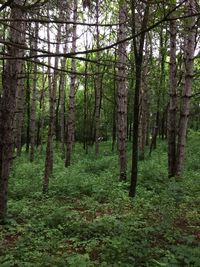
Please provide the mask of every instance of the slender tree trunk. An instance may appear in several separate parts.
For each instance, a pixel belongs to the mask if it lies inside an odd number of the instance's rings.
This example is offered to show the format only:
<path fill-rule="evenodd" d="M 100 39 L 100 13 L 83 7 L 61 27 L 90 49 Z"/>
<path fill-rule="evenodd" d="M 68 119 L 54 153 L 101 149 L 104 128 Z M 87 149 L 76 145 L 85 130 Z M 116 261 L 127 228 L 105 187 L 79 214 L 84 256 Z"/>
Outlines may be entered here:
<path fill-rule="evenodd" d="M 148 84 L 147 80 L 148 68 L 148 57 L 145 63 L 144 70 L 142 74 L 143 78 L 142 79 L 141 91 L 140 108 L 140 118 L 141 132 L 139 142 L 139 158 L 140 160 L 144 160 L 145 156 L 145 147 L 147 132 L 147 96 Z"/>
<path fill-rule="evenodd" d="M 64 158 L 65 152 L 65 93 L 66 77 L 65 72 L 61 72 L 60 79 L 60 130 L 61 146 L 62 154 Z M 64 70 L 65 68 L 66 62 L 66 58 L 63 58 L 62 61 L 61 65 L 61 69 Z M 64 52 L 65 54 L 67 51 L 67 45 L 65 45 Z"/>
<path fill-rule="evenodd" d="M 15 119 L 14 125 L 15 135 L 15 146 L 17 150 L 17 156 L 20 156 L 21 154 L 22 142 L 22 127 L 23 123 L 24 105 L 25 96 L 24 91 L 24 74 L 22 74 L 21 77 L 19 77 L 16 88 L 16 100 Z M 24 39 L 23 44 L 25 41 L 25 35 L 23 37 Z M 25 30 L 24 28 L 24 32 L 25 34 Z M 23 69 L 22 70 L 23 72 Z"/>
<path fill-rule="evenodd" d="M 50 69 L 48 69 L 48 76 L 49 96 L 49 118 L 48 135 L 46 151 L 45 168 L 43 184 L 43 193 L 47 193 L 48 192 L 49 182 L 49 178 L 52 174 L 53 170 L 53 140 L 55 132 L 54 125 L 55 127 L 54 121 L 55 123 L 55 110 L 56 92 L 57 88 L 58 70 L 58 57 L 56 57 L 54 66 L 55 68 L 53 78 L 53 83 L 51 86 L 51 76 Z M 57 37 L 56 52 L 58 55 L 59 51 L 59 46 L 61 39 L 61 24 L 59 24 L 58 28 Z M 47 30 L 48 37 L 48 41 L 50 40 L 49 31 L 49 26 Z M 48 44 L 48 49 L 50 52 L 50 44 Z M 49 66 L 50 64 L 50 57 L 49 59 Z"/>
<path fill-rule="evenodd" d="M 85 72 L 84 89 L 84 119 L 83 123 L 84 127 L 83 126 L 84 130 L 84 148 L 86 152 L 87 155 L 88 153 L 88 140 L 89 138 L 88 133 L 89 135 L 88 130 L 88 122 L 87 124 L 88 118 L 88 78 L 87 74 L 88 68 L 88 62 L 86 62 L 85 65 Z M 87 50 L 87 45 L 86 48 Z"/>
<path fill-rule="evenodd" d="M 66 67 L 67 58 L 65 57 L 64 57 L 61 62 L 61 69 L 63 70 L 60 75 L 60 89 L 59 87 L 60 93 L 60 134 L 61 148 L 63 160 L 65 157 L 65 135 L 66 137 L 65 130 L 65 100 L 66 74 L 64 71 Z M 67 53 L 68 48 L 69 30 L 69 25 L 65 25 L 65 29 L 66 35 L 64 48 L 63 52 L 64 54 Z M 61 15 L 62 19 L 70 20 L 70 16 L 69 12 L 70 8 L 69 7 L 69 3 L 66 3 L 65 10 L 66 8 L 66 14 L 65 16 L 61 10 Z"/>
<path fill-rule="evenodd" d="M 30 73 L 29 75 L 30 68 L 30 64 L 27 64 L 27 72 L 26 89 L 26 106 L 27 120 L 26 137 L 26 150 L 27 154 L 29 152 L 30 136 Z"/>
<path fill-rule="evenodd" d="M 60 114 L 61 98 L 61 87 L 59 83 L 58 92 L 58 98 L 56 102 L 55 118 L 55 136 L 57 143 L 60 139 L 60 120 L 59 122 Z"/>
<path fill-rule="evenodd" d="M 119 166 L 120 180 L 126 180 L 127 164 L 126 148 L 127 138 L 127 99 L 126 76 L 126 48 L 127 44 L 125 43 L 121 43 L 118 48 L 118 58 L 117 69 L 118 67 L 117 74 L 117 127 L 118 125 L 117 132 L 118 153 L 119 157 Z M 127 5 L 125 1 L 124 0 L 121 4 L 119 11 L 119 22 L 120 24 L 118 37 L 119 41 L 125 39 L 126 33 L 126 27 L 125 22 L 127 18 Z"/>
<path fill-rule="evenodd" d="M 175 20 L 171 20 L 170 23 L 170 82 L 170 100 L 169 104 L 168 125 L 168 176 L 171 177 L 175 175 L 176 167 L 176 123 L 177 101 L 177 95 L 176 88 L 177 84 L 176 73 L 176 46 L 177 24 Z"/>
<path fill-rule="evenodd" d="M 38 128 L 38 135 L 40 147 L 40 153 L 42 153 L 43 149 L 43 132 L 41 130 L 42 129 L 44 128 L 45 122 L 45 115 L 44 117 L 45 111 L 45 103 L 46 89 L 45 87 L 46 83 L 46 79 L 48 79 L 48 73 L 46 77 L 45 75 L 44 81 L 43 94 L 42 99 L 43 97 L 41 104 L 41 117 L 38 119 L 40 119 L 40 131 Z"/>
<path fill-rule="evenodd" d="M 71 68 L 72 72 L 71 77 L 70 85 L 69 100 L 68 117 L 67 120 L 67 141 L 65 166 L 67 167 L 70 166 L 71 162 L 72 153 L 73 147 L 75 140 L 75 103 L 76 83 L 76 73 L 75 75 L 76 69 L 76 64 L 75 59 L 72 59 Z M 76 24 L 75 23 L 73 26 L 72 46 L 72 52 L 75 52 L 76 50 L 77 29 Z M 73 15 L 73 21 L 76 22 L 77 20 L 77 0 L 74 0 Z"/>
<path fill-rule="evenodd" d="M 16 100 L 16 85 L 21 74 L 23 70 L 23 61 L 18 59 L 12 60 L 7 60 L 4 71 L 3 76 L 3 94 L 1 99 L 0 122 L 0 221 L 4 221 L 7 211 L 7 203 L 8 181 L 9 176 L 10 172 L 10 167 L 13 156 L 14 142 L 14 119 Z M 16 0 L 15 3 L 19 5 L 11 6 L 11 13 L 10 17 L 12 21 L 11 20 L 10 27 L 10 31 L 9 42 L 24 45 L 24 32 L 20 30 L 24 28 L 24 22 L 15 20 L 18 19 L 24 18 L 24 14 L 20 6 L 23 2 L 20 0 Z M 8 46 L 8 53 L 12 58 L 19 57 L 23 57 L 24 51 L 15 46 Z"/>
<path fill-rule="evenodd" d="M 36 132 L 36 103 L 37 85 L 37 63 L 34 63 L 33 73 L 34 71 L 33 78 L 33 88 L 31 102 L 31 106 L 30 123 L 30 161 L 32 162 L 34 159 L 35 146 Z M 38 23 L 35 24 L 34 44 L 34 49 L 37 49 L 38 35 Z M 34 50 L 33 54 L 36 55 L 38 54 Z"/>
<path fill-rule="evenodd" d="M 97 74 L 95 78 L 95 154 L 98 155 L 99 153 L 99 144 L 100 126 L 100 115 L 101 97 L 101 80 L 99 72 L 100 72 L 100 67 L 97 63 Z M 100 46 L 99 41 L 100 41 L 100 37 L 99 28 L 98 23 L 99 25 L 99 0 L 96 0 L 96 25 L 97 23 L 96 30 L 96 38 L 97 50 Z M 96 61 L 99 62 L 100 60 L 100 54 L 101 53 L 97 52 L 96 57 Z"/>
<path fill-rule="evenodd" d="M 132 161 L 131 182 L 129 194 L 130 197 L 134 197 L 136 193 L 136 189 L 138 174 L 138 138 L 139 116 L 139 99 L 141 84 L 142 65 L 143 61 L 143 50 L 144 46 L 145 34 L 144 30 L 146 29 L 148 21 L 149 13 L 149 5 L 147 2 L 145 9 L 142 24 L 141 30 L 142 34 L 141 34 L 138 42 L 139 44 L 139 49 L 137 46 L 137 41 L 135 38 L 133 42 L 134 43 L 135 65 L 136 70 L 135 83 L 135 87 L 134 108 L 133 131 L 132 152 Z M 135 1 L 133 0 L 131 1 L 132 13 L 132 34 L 135 35 L 135 21 L 136 23 L 135 14 Z"/>
<path fill-rule="evenodd" d="M 113 100 L 114 98 L 113 105 L 113 113 L 112 130 L 112 152 L 114 152 L 115 145 L 116 141 L 116 136 L 117 130 L 116 119 L 117 121 L 116 114 L 117 113 L 116 110 L 117 103 L 116 88 L 116 66 L 117 54 L 115 50 L 115 61 L 114 68 L 113 72 L 114 71 L 113 88 Z"/>
<path fill-rule="evenodd" d="M 194 55 L 196 43 L 196 18 L 194 17 L 189 18 L 187 22 L 187 31 L 185 35 L 184 48 L 184 68 L 185 66 L 184 73 L 184 81 L 182 95 L 182 104 L 180 114 L 179 128 L 178 135 L 177 157 L 176 168 L 176 176 L 180 176 L 184 159 L 185 153 L 186 137 L 188 120 L 189 116 L 190 103 L 190 99 L 192 91 L 193 68 L 194 64 Z M 194 0 L 186 1 L 187 14 L 192 16 L 196 11 L 196 1 Z"/>

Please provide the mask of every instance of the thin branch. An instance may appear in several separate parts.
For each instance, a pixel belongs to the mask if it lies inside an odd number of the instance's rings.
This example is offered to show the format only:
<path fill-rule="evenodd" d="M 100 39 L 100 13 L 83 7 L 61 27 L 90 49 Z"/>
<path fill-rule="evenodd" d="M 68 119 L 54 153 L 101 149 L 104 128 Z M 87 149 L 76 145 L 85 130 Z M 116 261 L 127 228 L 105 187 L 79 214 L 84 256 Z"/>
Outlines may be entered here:
<path fill-rule="evenodd" d="M 111 24 L 109 23 L 104 24 L 90 23 L 80 22 L 68 21 L 56 19 L 50 19 L 52 20 L 44 19 L 31 19 L 33 18 L 27 19 L 17 19 L 13 20 L 13 19 L 6 18 L 4 19 L 0 19 L 0 22 L 10 22 L 14 21 L 18 22 L 27 22 L 32 23 L 30 22 L 35 22 L 43 24 L 47 24 L 51 23 L 58 24 L 65 24 L 70 25 L 68 24 L 75 25 L 87 26 L 94 27 L 98 27 L 96 26 L 105 27 L 115 27 L 121 25 L 118 23 Z"/>
<path fill-rule="evenodd" d="M 129 41 L 155 28 L 161 24 L 163 22 L 168 20 L 170 15 L 176 10 L 184 4 L 186 0 L 183 1 L 171 10 L 161 19 L 152 25 L 141 31 L 122 40 L 116 42 L 112 44 L 107 46 L 94 49 L 87 50 L 74 52 L 70 52 L 65 54 L 61 53 L 55 54 L 57 53 L 45 54 L 39 54 L 35 56 L 30 56 L 22 58 L 17 58 L 20 59 L 27 59 L 43 57 L 56 57 L 60 56 L 67 57 L 72 57 L 77 55 L 81 55 L 93 53 L 102 51 L 113 48 L 118 45 L 125 42 Z"/>

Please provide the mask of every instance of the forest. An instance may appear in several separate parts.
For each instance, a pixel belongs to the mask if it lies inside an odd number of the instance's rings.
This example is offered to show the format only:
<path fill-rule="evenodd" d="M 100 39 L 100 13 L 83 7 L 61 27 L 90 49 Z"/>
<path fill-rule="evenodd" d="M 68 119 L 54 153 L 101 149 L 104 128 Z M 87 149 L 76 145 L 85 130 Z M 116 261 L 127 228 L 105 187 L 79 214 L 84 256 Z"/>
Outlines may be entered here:
<path fill-rule="evenodd" d="M 200 4 L 198 0 L 5 0 L 0 0 L 0 267 L 160 267 L 200 267 Z"/>

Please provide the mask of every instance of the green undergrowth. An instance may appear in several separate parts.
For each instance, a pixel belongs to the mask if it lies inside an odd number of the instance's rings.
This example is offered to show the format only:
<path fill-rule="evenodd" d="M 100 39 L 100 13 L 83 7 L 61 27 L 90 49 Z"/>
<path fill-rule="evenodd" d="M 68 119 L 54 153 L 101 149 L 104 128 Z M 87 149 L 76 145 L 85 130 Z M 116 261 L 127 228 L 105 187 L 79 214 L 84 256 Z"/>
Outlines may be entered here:
<path fill-rule="evenodd" d="M 164 266 L 169 267 L 200 266 L 200 137 L 199 133 L 190 132 L 188 139 L 187 156 L 182 179 L 167 179 L 167 148 L 165 142 L 159 142 L 157 149 L 153 152 L 151 157 L 147 155 L 145 160 L 139 162 L 139 178 L 136 199 L 129 199 L 128 194 L 129 181 L 122 183 L 118 182 L 118 160 L 116 154 L 111 152 L 111 144 L 107 142 L 101 144 L 99 157 L 95 157 L 93 150 L 86 156 L 80 144 L 76 145 L 72 165 L 66 169 L 58 147 L 54 156 L 54 173 L 50 180 L 49 193 L 44 196 L 41 192 L 44 167 L 44 153 L 36 152 L 35 162 L 30 163 L 25 153 L 14 162 L 10 179 L 9 190 L 8 214 L 7 223 L 0 228 L 0 267 L 43 267 L 48 266 L 63 267 L 67 266 L 78 267 L 106 266 L 127 267 L 149 267 Z M 129 147 L 128 157 L 131 158 L 131 152 Z M 129 168 L 128 176 L 130 176 L 130 161 Z"/>

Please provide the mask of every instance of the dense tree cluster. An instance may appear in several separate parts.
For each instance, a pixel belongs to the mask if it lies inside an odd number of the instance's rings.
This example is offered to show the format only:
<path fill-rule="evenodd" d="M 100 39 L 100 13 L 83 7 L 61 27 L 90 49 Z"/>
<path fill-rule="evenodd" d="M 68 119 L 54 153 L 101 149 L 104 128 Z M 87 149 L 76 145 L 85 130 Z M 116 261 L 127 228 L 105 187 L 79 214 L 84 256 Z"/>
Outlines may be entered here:
<path fill-rule="evenodd" d="M 129 196 L 134 197 L 136 192 L 138 169 L 138 159 L 144 160 L 147 149 L 150 155 L 156 147 L 158 137 L 168 141 L 168 171 L 169 177 L 175 176 L 180 177 L 184 159 L 188 124 L 197 131 L 200 125 L 199 84 L 199 24 L 200 6 L 196 0 L 137 1 L 116 0 L 112 1 L 92 0 L 84 1 L 72 0 L 68 1 L 60 0 L 53 1 L 39 0 L 11 0 L 1 2 L 0 29 L 1 34 L 0 43 L 0 68 L 1 74 L 0 97 L 0 219 L 4 220 L 7 210 L 7 197 L 9 173 L 12 160 L 25 149 L 32 163 L 35 159 L 35 150 L 41 150 L 46 146 L 46 154 L 43 184 L 43 192 L 47 193 L 50 178 L 53 172 L 54 146 L 59 146 L 62 152 L 63 162 L 67 168 L 72 162 L 73 149 L 76 141 L 82 143 L 86 154 L 94 145 L 97 158 L 101 147 L 101 141 L 112 140 L 112 150 L 118 152 L 119 162 L 119 180 L 127 180 L 127 142 L 132 141 L 132 168 Z"/>

